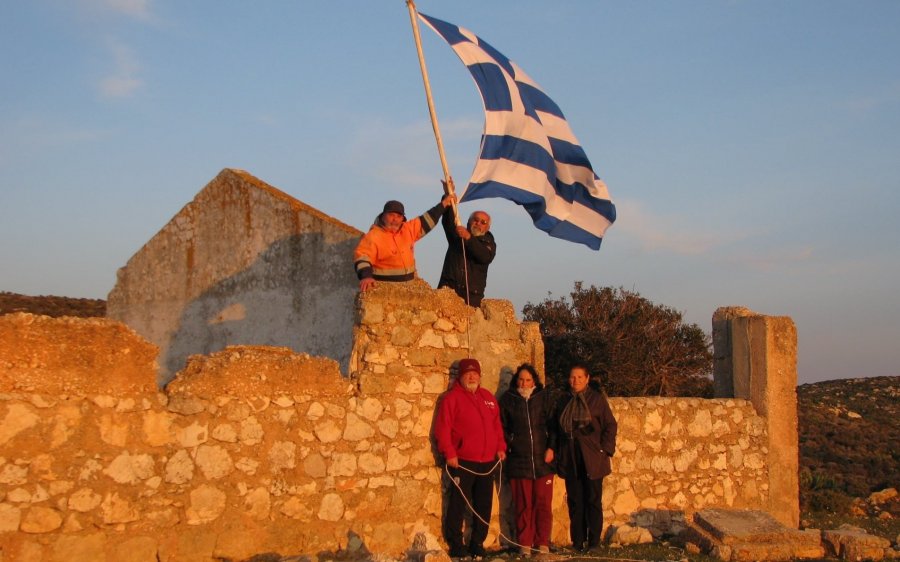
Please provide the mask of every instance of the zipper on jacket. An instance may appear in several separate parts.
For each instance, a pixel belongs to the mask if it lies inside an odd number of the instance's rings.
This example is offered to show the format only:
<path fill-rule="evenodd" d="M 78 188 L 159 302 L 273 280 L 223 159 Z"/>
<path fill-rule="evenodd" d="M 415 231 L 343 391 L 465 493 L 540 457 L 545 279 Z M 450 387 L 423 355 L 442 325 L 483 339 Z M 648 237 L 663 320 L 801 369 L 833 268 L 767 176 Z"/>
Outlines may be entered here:
<path fill-rule="evenodd" d="M 532 479 L 536 479 L 536 467 L 534 458 L 535 454 L 534 445 L 534 440 L 532 428 L 532 424 L 530 418 L 530 414 L 529 399 L 524 399 L 525 401 L 526 418 L 528 426 L 529 432 L 529 438 L 531 451 Z"/>
<path fill-rule="evenodd" d="M 576 448 L 580 447 L 576 441 L 575 431 L 574 430 L 569 434 L 570 448 L 573 469 L 575 474 L 575 479 L 578 479 L 579 467 Z M 583 451 L 582 453 L 582 462 L 583 460 Z M 573 392 L 573 397 L 575 396 Z"/>

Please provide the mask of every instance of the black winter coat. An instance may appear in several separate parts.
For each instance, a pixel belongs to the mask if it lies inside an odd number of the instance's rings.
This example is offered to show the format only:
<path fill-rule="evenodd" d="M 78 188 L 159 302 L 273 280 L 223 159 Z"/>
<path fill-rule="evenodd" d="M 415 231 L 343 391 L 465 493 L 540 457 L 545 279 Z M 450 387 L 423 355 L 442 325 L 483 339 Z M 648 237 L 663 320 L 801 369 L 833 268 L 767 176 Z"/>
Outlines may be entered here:
<path fill-rule="evenodd" d="M 604 395 L 588 387 L 585 391 L 585 399 L 591 414 L 591 423 L 582 428 L 574 430 L 572 435 L 567 434 L 559 425 L 561 414 L 574 395 L 570 392 L 562 393 L 556 402 L 552 416 L 551 431 L 555 432 L 557 448 L 555 452 L 558 474 L 563 478 L 578 478 L 584 470 L 591 480 L 600 479 L 611 473 L 610 457 L 615 453 L 617 428 L 617 422 Z"/>
<path fill-rule="evenodd" d="M 507 458 L 504 465 L 504 471 L 509 478 L 524 479 L 536 479 L 553 473 L 553 468 L 543 460 L 547 449 L 553 447 L 548 425 L 553 402 L 548 392 L 537 389 L 527 401 L 514 389 L 510 389 L 500 397 L 500 414 L 507 445 Z"/>
<path fill-rule="evenodd" d="M 464 259 L 460 236 L 456 232 L 454 213 L 451 211 L 444 213 L 442 223 L 448 243 L 438 287 L 450 287 L 462 298 L 466 301 L 466 270 L 468 274 L 469 306 L 478 307 L 483 299 L 486 286 L 488 267 L 496 255 L 496 244 L 493 236 L 489 231 L 482 236 L 473 236 L 465 241 L 465 259 Z"/>

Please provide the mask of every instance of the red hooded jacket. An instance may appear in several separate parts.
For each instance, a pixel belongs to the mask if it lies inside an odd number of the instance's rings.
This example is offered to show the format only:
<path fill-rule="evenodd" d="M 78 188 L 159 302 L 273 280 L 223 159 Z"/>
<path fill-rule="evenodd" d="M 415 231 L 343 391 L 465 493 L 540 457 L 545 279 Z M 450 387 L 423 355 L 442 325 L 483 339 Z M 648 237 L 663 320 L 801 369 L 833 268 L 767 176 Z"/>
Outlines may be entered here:
<path fill-rule="evenodd" d="M 506 444 L 500 419 L 498 402 L 492 393 L 480 387 L 474 393 L 470 392 L 457 382 L 451 388 L 443 397 L 440 404 L 434 431 L 439 451 L 448 459 L 455 457 L 472 462 L 491 462 L 497 458 L 498 453 L 506 451 Z"/>

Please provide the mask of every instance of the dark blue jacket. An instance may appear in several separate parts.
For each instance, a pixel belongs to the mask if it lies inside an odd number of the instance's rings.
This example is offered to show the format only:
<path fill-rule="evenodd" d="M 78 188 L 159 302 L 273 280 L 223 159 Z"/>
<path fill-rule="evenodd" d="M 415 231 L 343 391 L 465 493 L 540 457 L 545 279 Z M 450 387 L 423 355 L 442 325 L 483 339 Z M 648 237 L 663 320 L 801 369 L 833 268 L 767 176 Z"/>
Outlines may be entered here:
<path fill-rule="evenodd" d="M 503 469 L 509 478 L 526 479 L 536 479 L 553 473 L 553 468 L 544 461 L 545 452 L 551 445 L 548 423 L 553 404 L 547 391 L 537 389 L 527 401 L 514 389 L 510 388 L 500 399 L 500 414 L 507 445 L 507 458 Z"/>
<path fill-rule="evenodd" d="M 465 258 L 464 260 L 461 238 L 456 231 L 455 218 L 454 212 L 450 211 L 443 214 L 442 223 L 448 243 L 438 287 L 450 287 L 464 300 L 466 300 L 466 273 L 468 273 L 468 286 L 469 306 L 479 307 L 485 291 L 489 264 L 493 261 L 496 254 L 496 244 L 493 236 L 489 231 L 482 236 L 472 236 L 464 242 L 465 248 Z"/>

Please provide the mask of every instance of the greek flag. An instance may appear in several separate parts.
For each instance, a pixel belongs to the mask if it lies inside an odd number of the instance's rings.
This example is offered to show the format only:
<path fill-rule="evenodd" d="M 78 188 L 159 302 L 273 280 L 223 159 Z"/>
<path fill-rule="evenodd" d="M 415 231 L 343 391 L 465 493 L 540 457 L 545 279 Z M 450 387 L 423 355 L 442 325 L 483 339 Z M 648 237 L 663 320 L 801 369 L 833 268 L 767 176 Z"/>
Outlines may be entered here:
<path fill-rule="evenodd" d="M 508 199 L 524 207 L 537 227 L 552 236 L 583 244 L 595 250 L 599 249 L 605 231 L 616 219 L 616 211 L 605 185 L 594 172 L 584 151 L 577 141 L 559 107 L 517 65 L 484 41 L 466 29 L 420 13 L 419 17 L 448 43 L 470 71 L 481 94 L 485 112 L 485 123 L 479 156 L 461 201 L 493 197 Z"/>

